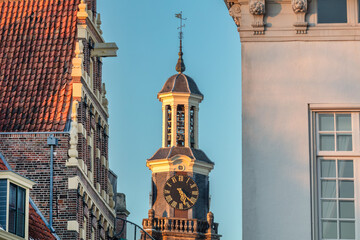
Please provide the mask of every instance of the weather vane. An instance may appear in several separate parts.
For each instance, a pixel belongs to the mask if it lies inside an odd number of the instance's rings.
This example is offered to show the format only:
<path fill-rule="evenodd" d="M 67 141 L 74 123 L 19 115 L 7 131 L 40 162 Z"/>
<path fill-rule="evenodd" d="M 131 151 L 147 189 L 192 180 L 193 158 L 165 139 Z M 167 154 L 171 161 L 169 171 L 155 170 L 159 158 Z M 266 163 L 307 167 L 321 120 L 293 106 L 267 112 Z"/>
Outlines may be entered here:
<path fill-rule="evenodd" d="M 188 18 L 183 18 L 182 14 L 182 10 L 180 13 L 176 13 L 175 16 L 175 17 L 180 19 L 180 26 L 177 28 L 180 29 L 179 36 L 180 41 L 180 45 L 179 58 L 176 67 L 176 72 L 177 70 L 180 74 L 181 73 L 185 71 L 185 66 L 184 62 L 182 58 L 183 53 L 182 52 L 182 46 L 183 32 L 182 30 L 184 26 L 185 28 L 185 24 L 182 23 L 182 21 L 187 19 Z"/>
<path fill-rule="evenodd" d="M 182 10 L 180 13 L 175 14 L 175 17 L 180 19 L 180 26 L 176 29 L 180 29 L 179 35 L 179 39 L 182 40 L 183 38 L 183 33 L 182 28 L 185 27 L 185 24 L 182 24 L 183 19 L 184 20 L 187 20 L 187 18 L 183 18 L 182 14 Z"/>

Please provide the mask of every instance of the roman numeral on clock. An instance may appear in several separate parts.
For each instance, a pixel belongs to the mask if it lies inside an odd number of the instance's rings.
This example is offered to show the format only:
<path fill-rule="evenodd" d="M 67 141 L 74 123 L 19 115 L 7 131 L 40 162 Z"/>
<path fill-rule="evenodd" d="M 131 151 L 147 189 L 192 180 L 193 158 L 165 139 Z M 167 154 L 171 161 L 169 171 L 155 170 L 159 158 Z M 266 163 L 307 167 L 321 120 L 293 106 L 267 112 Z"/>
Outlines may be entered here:
<path fill-rule="evenodd" d="M 165 198 L 167 202 L 170 202 L 172 199 L 173 198 L 169 195 L 168 194 Z"/>
<path fill-rule="evenodd" d="M 175 208 L 176 208 L 177 204 L 176 200 L 175 202 L 174 200 L 171 204 L 172 207 Z"/>

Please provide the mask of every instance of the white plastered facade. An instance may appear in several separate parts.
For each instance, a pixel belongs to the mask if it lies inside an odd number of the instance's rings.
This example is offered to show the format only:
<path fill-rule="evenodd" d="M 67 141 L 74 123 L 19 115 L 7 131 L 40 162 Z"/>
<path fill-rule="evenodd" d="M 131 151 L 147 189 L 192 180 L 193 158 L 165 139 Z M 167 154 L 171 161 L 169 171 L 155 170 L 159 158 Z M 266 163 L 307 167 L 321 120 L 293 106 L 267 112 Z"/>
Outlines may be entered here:
<path fill-rule="evenodd" d="M 298 33 L 294 24 L 298 18 L 292 7 L 292 1 L 266 1 L 264 16 L 265 27 L 263 35 L 254 35 L 253 23 L 254 17 L 249 11 L 249 1 L 241 0 L 227 1 L 229 9 L 237 3 L 240 11 L 234 7 L 230 14 L 236 20 L 241 39 L 242 53 L 242 115 L 243 119 L 242 154 L 243 168 L 242 172 L 243 186 L 243 240 L 266 240 L 270 239 L 283 240 L 302 240 L 306 239 L 318 240 L 316 209 L 314 202 L 313 164 L 314 160 L 313 143 L 312 112 L 325 107 L 331 110 L 345 109 L 359 111 L 356 107 L 360 102 L 360 41 L 360 27 L 357 21 L 357 1 L 348 0 L 348 12 L 349 24 L 317 24 L 316 1 L 310 1 L 305 20 L 309 25 L 306 32 Z M 317 106 L 314 110 L 309 106 Z"/>

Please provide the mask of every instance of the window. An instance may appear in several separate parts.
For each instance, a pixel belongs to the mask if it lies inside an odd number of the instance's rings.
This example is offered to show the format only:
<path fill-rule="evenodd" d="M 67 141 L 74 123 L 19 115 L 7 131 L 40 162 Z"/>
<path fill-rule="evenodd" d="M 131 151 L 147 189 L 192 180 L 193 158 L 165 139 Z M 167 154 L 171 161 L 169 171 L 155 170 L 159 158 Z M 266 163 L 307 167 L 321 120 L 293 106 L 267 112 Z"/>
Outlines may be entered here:
<path fill-rule="evenodd" d="M 354 160 L 324 159 L 319 159 L 318 163 L 320 171 L 319 188 L 320 226 L 321 239 L 355 239 L 355 206 L 354 183 Z"/>
<path fill-rule="evenodd" d="M 317 232 L 318 240 L 338 239 L 350 240 L 360 239 L 357 225 L 360 226 L 360 215 L 357 209 L 360 204 L 360 186 L 359 182 L 360 174 L 360 111 L 347 112 L 343 111 L 334 112 L 326 111 L 313 112 L 313 116 L 315 121 L 315 132 L 314 139 L 316 155 L 314 162 L 315 175 L 314 180 L 315 188 L 314 195 L 314 203 L 316 212 Z"/>
<path fill-rule="evenodd" d="M 9 200 L 9 229 L 8 231 L 22 237 L 24 237 L 25 233 L 25 189 L 11 183 L 10 185 Z"/>
<path fill-rule="evenodd" d="M 6 208 L 7 202 L 7 180 L 5 179 L 0 179 L 0 229 L 5 229 L 6 231 L 6 226 L 7 212 Z"/>
<path fill-rule="evenodd" d="M 29 191 L 35 183 L 32 181 L 14 172 L 6 170 L 7 171 L 0 171 L 0 227 L 5 231 L 0 231 L 0 239 L 13 239 L 15 234 L 16 235 L 22 238 L 28 239 L 29 198 Z"/>
<path fill-rule="evenodd" d="M 333 113 L 318 114 L 319 123 L 318 130 L 319 148 L 320 151 L 352 151 L 352 133 L 351 114 L 347 113 L 344 114 L 342 113 L 337 114 Z"/>
<path fill-rule="evenodd" d="M 94 167 L 95 161 L 95 134 L 93 128 L 91 128 L 90 145 L 89 143 L 90 155 L 90 170 L 91 174 L 90 179 L 92 181 L 94 181 L 94 171 L 95 165 Z"/>
<path fill-rule="evenodd" d="M 318 0 L 317 4 L 319 5 L 317 7 L 318 11 L 318 23 L 347 23 L 347 0 Z"/>

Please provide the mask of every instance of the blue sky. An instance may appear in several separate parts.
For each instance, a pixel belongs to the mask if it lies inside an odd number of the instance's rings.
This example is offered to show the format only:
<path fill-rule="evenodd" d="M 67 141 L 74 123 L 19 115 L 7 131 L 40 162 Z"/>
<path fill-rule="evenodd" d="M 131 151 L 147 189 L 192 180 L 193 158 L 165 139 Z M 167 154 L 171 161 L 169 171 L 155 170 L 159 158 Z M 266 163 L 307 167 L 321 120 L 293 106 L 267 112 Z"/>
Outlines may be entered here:
<path fill-rule="evenodd" d="M 186 18 L 183 43 L 184 60 L 186 67 L 186 74 L 192 77 L 205 97 L 200 105 L 199 120 L 199 141 L 200 147 L 216 165 L 210 176 L 211 211 L 215 214 L 215 221 L 219 223 L 219 231 L 224 240 L 231 239 L 241 239 L 241 65 L 241 48 L 238 32 L 222 0 L 159 0 L 153 1 L 113 0 L 99 1 L 97 11 L 101 13 L 103 36 L 107 42 L 116 42 L 119 49 L 117 58 L 104 59 L 103 80 L 106 84 L 109 103 L 110 144 L 109 155 L 110 167 L 118 176 L 118 191 L 127 194 L 127 208 L 131 213 L 128 219 L 140 225 L 143 218 L 146 218 L 149 207 L 149 194 L 151 186 L 151 172 L 146 166 L 146 159 L 150 158 L 161 145 L 161 104 L 156 97 L 166 80 L 174 74 L 178 55 L 178 20 L 173 16 L 181 10 Z"/>

